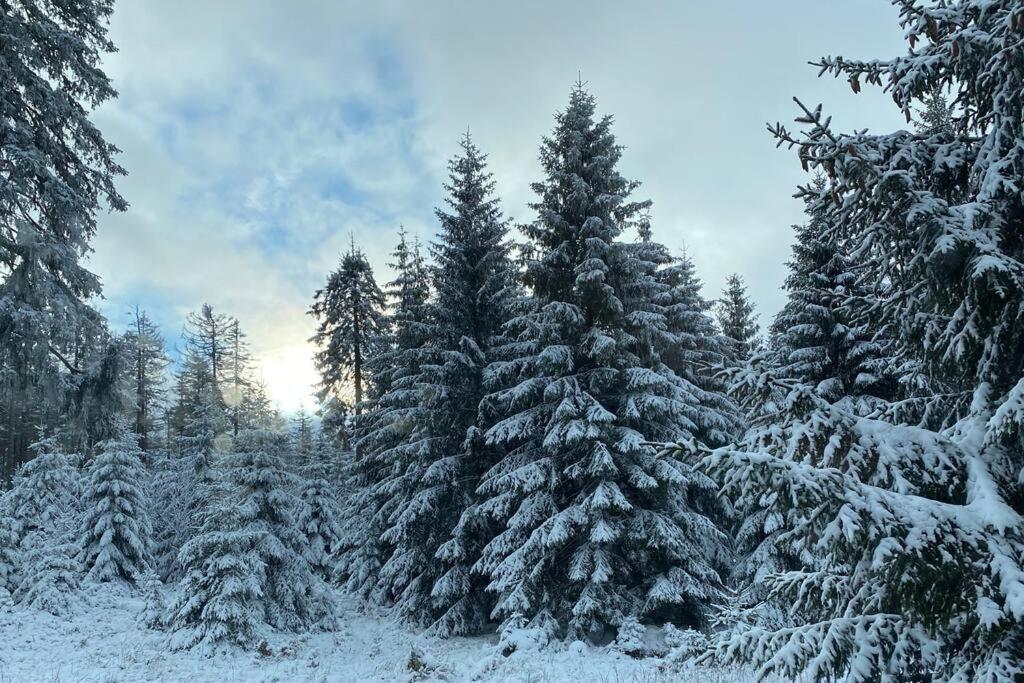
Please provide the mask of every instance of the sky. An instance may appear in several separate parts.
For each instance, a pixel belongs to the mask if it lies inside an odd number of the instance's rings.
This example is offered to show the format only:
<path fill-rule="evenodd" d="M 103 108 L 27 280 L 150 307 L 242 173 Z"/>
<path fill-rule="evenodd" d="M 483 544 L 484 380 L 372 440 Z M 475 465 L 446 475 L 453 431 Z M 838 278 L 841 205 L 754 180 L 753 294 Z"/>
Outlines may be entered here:
<path fill-rule="evenodd" d="M 400 225 L 429 243 L 438 228 L 432 211 L 442 200 L 447 161 L 466 129 L 489 158 L 505 214 L 520 223 L 532 220 L 530 183 L 539 179 L 538 146 L 579 77 L 592 90 L 600 113 L 613 114 L 616 138 L 625 148 L 620 169 L 643 184 L 635 196 L 652 200 L 654 238 L 694 258 L 708 298 L 715 298 L 732 271 L 744 276 L 764 326 L 780 307 L 793 224 L 801 222 L 801 205 L 791 196 L 804 177 L 794 152 L 776 148 L 765 123 L 791 122 L 797 114 L 794 95 L 810 106 L 822 102 L 838 129 L 894 130 L 907 125 L 887 96 L 869 88 L 854 96 L 847 83 L 819 77 L 808 61 L 827 55 L 884 60 L 905 51 L 895 9 L 883 0 L 740 0 L 652 2 L 348 2 L 333 0 L 120 0 L 109 31 L 119 50 L 103 63 L 120 96 L 97 109 L 95 120 L 108 139 L 122 149 L 119 161 L 130 172 L 118 185 L 131 207 L 126 213 L 102 215 L 89 264 L 105 282 L 102 309 L 116 329 L 125 326 L 135 304 L 151 313 L 171 346 L 179 346 L 184 317 L 205 302 L 241 320 L 273 399 L 284 412 L 314 408 L 313 321 L 305 312 L 352 237 L 367 253 L 381 283 L 391 278 L 386 264 Z"/>

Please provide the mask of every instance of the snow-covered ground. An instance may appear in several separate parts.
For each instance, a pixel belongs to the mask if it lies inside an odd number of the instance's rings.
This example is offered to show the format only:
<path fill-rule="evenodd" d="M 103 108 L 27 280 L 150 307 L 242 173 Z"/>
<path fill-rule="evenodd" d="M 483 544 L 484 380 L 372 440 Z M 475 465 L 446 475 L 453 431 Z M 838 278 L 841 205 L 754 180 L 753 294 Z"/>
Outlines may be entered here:
<path fill-rule="evenodd" d="M 584 681 L 596 683 L 643 683 L 678 682 L 724 683 L 753 680 L 748 674 L 700 668 L 681 671 L 656 658 L 636 659 L 606 648 L 594 648 L 578 643 L 548 647 L 540 650 L 525 648 L 506 657 L 497 652 L 495 638 L 438 640 L 411 632 L 395 623 L 386 613 L 365 613 L 349 598 L 341 598 L 346 618 L 338 632 L 309 635 L 268 637 L 263 654 L 255 649 L 210 655 L 169 650 L 165 633 L 142 628 L 138 616 L 144 606 L 140 596 L 113 586 L 91 586 L 75 597 L 79 604 L 70 617 L 56 617 L 44 612 L 19 608 L 0 608 L 0 683 L 122 683 L 142 681 L 235 682 L 248 681 L 315 682 L 424 681 L 498 681 L 514 683 L 553 683 L 561 681 Z"/>

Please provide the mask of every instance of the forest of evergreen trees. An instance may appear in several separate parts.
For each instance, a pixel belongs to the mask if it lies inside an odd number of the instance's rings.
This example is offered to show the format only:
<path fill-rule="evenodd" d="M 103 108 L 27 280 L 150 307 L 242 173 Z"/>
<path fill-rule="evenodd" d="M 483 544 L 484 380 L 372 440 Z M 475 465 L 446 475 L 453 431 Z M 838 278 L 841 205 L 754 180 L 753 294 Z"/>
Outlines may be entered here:
<path fill-rule="evenodd" d="M 761 330 L 741 275 L 730 275 L 720 295 L 706 296 L 692 260 L 658 242 L 655 215 L 639 181 L 622 176 L 613 120 L 580 82 L 540 143 L 530 222 L 515 226 L 505 215 L 485 155 L 467 133 L 457 144 L 429 243 L 396 230 L 391 281 L 381 287 L 363 250 L 353 242 L 310 302 L 320 382 L 318 414 L 284 418 L 273 409 L 239 320 L 207 305 L 189 315 L 177 354 L 141 308 L 118 333 L 94 307 L 101 283 L 83 264 L 102 207 L 127 209 L 117 190 L 117 152 L 90 120 L 91 108 L 116 95 L 99 59 L 114 48 L 106 36 L 112 1 L 0 3 L 0 482 L 0 602 L 62 613 L 82 583 L 122 582 L 147 595 L 146 626 L 167 631 L 174 647 L 252 646 L 266 627 L 296 633 L 335 628 L 339 619 L 338 590 L 390 609 L 408 624 L 444 637 L 535 629 L 548 639 L 624 645 L 645 625 L 667 626 L 701 661 L 742 662 L 789 679 L 1006 681 L 1024 679 L 1024 4 L 1009 0 L 895 1 L 909 48 L 904 55 L 861 61 L 828 57 L 815 64 L 823 75 L 886 91 L 906 117 L 908 129 L 882 133 L 834 130 L 823 107 L 796 102 L 797 129 L 771 124 L 769 133 L 808 173 L 796 194 L 806 207 L 788 265 L 785 307 Z"/>

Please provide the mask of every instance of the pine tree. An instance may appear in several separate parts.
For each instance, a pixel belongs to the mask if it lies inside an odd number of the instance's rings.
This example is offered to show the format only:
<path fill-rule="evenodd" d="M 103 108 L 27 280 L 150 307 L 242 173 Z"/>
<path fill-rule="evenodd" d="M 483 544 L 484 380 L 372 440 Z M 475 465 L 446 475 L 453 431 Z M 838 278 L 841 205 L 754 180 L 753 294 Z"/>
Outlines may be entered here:
<path fill-rule="evenodd" d="M 100 452 L 90 464 L 88 481 L 83 492 L 85 511 L 81 522 L 80 543 L 80 556 L 87 579 L 100 582 L 119 580 L 135 583 L 151 566 L 152 533 L 144 491 L 144 472 L 137 443 L 137 435 L 124 433 L 119 438 L 107 440 L 100 445 Z"/>
<path fill-rule="evenodd" d="M 504 416 L 486 432 L 487 442 L 508 448 L 506 456 L 487 473 L 478 491 L 487 499 L 482 505 L 505 529 L 488 544 L 476 568 L 490 576 L 488 589 L 499 596 L 493 614 L 516 621 L 522 616 L 549 630 L 564 625 L 573 634 L 594 636 L 630 617 L 648 616 L 699 623 L 720 591 L 720 571 L 725 559 L 724 535 L 714 524 L 718 503 L 713 483 L 673 458 L 660 458 L 647 442 L 669 437 L 691 440 L 700 406 L 690 387 L 663 363 L 654 344 L 644 341 L 665 327 L 664 314 L 651 302 L 639 317 L 623 304 L 653 299 L 662 290 L 648 269 L 618 238 L 650 204 L 628 200 L 638 183 L 624 179 L 615 169 L 622 152 L 611 133 L 611 117 L 594 120 L 594 98 L 578 84 L 540 153 L 546 179 L 535 184 L 537 220 L 524 229 L 537 247 L 524 275 L 537 300 L 536 308 L 508 324 L 517 353 L 513 359 L 493 364 L 489 374 L 502 386 L 487 401 Z"/>
<path fill-rule="evenodd" d="M 139 437 L 139 446 L 145 451 L 151 448 L 158 429 L 158 420 L 165 410 L 166 388 L 166 370 L 169 364 L 163 339 L 157 327 L 145 312 L 136 307 L 134 311 L 132 325 L 123 338 L 128 373 L 132 379 L 135 412 L 134 431 Z"/>
<path fill-rule="evenodd" d="M 717 318 L 722 333 L 730 342 L 732 361 L 742 361 L 748 359 L 757 346 L 756 336 L 758 331 L 753 304 L 750 300 L 743 280 L 737 273 L 728 276 L 722 298 L 718 301 Z"/>
<path fill-rule="evenodd" d="M 925 409 L 944 413 L 936 422 L 952 426 L 942 432 L 892 423 L 893 412 L 881 410 L 864 417 L 841 401 L 829 402 L 807 384 L 752 377 L 762 411 L 781 413 L 742 447 L 704 455 L 704 466 L 723 482 L 728 497 L 753 502 L 759 498 L 775 509 L 775 542 L 799 561 L 799 568 L 770 578 L 774 596 L 788 602 L 795 626 L 783 629 L 751 628 L 723 646 L 721 653 L 755 660 L 762 672 L 811 679 L 1005 681 L 1024 676 L 1020 653 L 1024 623 L 1024 541 L 1021 536 L 1024 411 L 1024 330 L 1017 320 L 1024 304 L 1024 247 L 1017 227 L 1024 210 L 1019 190 L 1024 174 L 1024 159 L 1018 4 L 969 0 L 931 5 L 899 0 L 900 22 L 912 48 L 900 57 L 865 61 L 825 57 L 817 65 L 822 72 L 845 78 L 856 93 L 863 83 L 884 86 L 910 121 L 912 105 L 952 87 L 956 104 L 948 125 L 891 133 L 836 133 L 819 107 L 801 107 L 804 133 L 796 136 L 778 124 L 772 128 L 780 143 L 797 148 L 802 165 L 829 177 L 826 186 L 801 188 L 812 212 L 821 212 L 833 236 L 853 254 L 864 286 L 880 294 L 870 313 L 895 333 L 894 354 L 949 389 L 947 395 L 919 398 Z"/>
<path fill-rule="evenodd" d="M 85 370 L 69 352 L 79 334 L 102 326 L 102 318 L 87 302 L 101 292 L 101 282 L 82 263 L 96 229 L 96 215 L 102 202 L 112 210 L 123 211 L 128 205 L 115 188 L 114 179 L 125 172 L 114 159 L 118 151 L 90 121 L 91 110 L 117 95 L 101 66 L 104 55 L 115 50 L 106 30 L 113 3 L 109 0 L 88 0 L 68 6 L 31 0 L 15 0 L 4 4 L 0 53 L 0 120 L 4 121 L 4 133 L 0 140 L 0 158 L 4 159 L 0 200 L 0 340 L 0 381 L 7 399 L 4 411 L 9 434 L 0 444 L 5 467 L 3 477 L 8 479 L 27 451 L 39 422 L 31 419 L 42 398 L 62 395 L 65 381 L 73 380 Z"/>

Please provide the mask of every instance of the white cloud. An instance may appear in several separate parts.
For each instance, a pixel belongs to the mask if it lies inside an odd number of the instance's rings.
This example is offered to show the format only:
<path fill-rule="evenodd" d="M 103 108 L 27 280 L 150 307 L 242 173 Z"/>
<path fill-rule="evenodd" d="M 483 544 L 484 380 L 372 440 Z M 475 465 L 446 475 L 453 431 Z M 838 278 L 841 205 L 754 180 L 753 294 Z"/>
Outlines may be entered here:
<path fill-rule="evenodd" d="M 674 249 L 687 245 L 713 297 L 732 270 L 746 275 L 765 323 L 779 306 L 791 225 L 800 219 L 800 207 L 790 196 L 801 175 L 792 153 L 775 150 L 763 123 L 793 118 L 792 94 L 831 104 L 841 124 L 858 127 L 899 125 L 883 96 L 867 93 L 854 98 L 841 83 L 817 81 L 806 61 L 828 52 L 882 57 L 902 50 L 892 8 L 848 3 L 666 3 L 614 5 L 586 3 L 380 3 L 167 0 L 118 4 L 111 31 L 121 51 L 108 60 L 108 70 L 122 96 L 97 114 L 107 138 L 122 147 L 130 176 L 119 185 L 132 205 L 128 213 L 103 219 L 92 262 L 104 279 L 111 318 L 130 303 L 159 308 L 168 336 L 174 336 L 186 312 L 207 301 L 239 317 L 249 332 L 273 395 L 288 410 L 310 401 L 308 386 L 315 378 L 306 339 L 314 326 L 305 314 L 313 293 L 353 234 L 382 270 L 399 221 L 427 239 L 433 231 L 432 208 L 440 199 L 446 159 L 467 125 L 491 159 L 508 215 L 528 221 L 529 182 L 537 179 L 537 147 L 578 73 L 591 84 L 601 111 L 616 115 L 615 132 L 626 147 L 623 172 L 644 182 L 642 194 L 653 199 L 657 234 Z"/>

